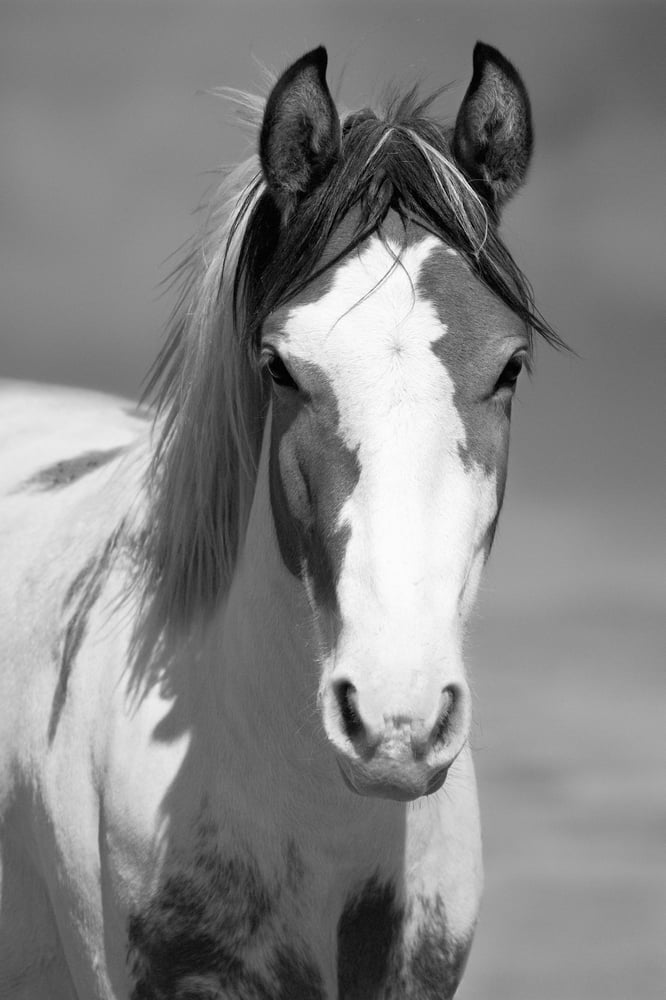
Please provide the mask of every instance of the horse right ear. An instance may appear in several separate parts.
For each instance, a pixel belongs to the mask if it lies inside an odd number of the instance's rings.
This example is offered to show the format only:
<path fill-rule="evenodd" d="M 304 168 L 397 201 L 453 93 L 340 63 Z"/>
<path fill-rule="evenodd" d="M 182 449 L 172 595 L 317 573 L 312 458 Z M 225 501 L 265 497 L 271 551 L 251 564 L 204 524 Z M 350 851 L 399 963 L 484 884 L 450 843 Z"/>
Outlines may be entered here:
<path fill-rule="evenodd" d="M 288 216 L 300 199 L 315 189 L 324 179 L 338 158 L 340 150 L 340 120 L 325 79 L 328 58 L 326 49 L 321 46 L 304 55 L 282 74 L 269 96 L 266 106 L 260 136 L 259 150 L 262 169 L 268 186 L 284 217 Z"/>

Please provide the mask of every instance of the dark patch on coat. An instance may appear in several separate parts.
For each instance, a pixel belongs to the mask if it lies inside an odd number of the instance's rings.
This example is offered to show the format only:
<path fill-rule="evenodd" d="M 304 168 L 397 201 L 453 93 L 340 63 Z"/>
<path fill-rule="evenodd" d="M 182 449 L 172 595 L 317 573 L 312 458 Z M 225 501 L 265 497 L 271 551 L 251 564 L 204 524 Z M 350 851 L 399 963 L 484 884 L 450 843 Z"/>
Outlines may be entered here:
<path fill-rule="evenodd" d="M 358 894 L 349 900 L 343 911 L 338 924 L 338 1000 L 371 1000 L 387 995 L 384 988 L 395 976 L 395 966 L 404 915 L 404 908 L 397 903 L 395 887 L 390 883 L 381 883 L 376 876 L 366 882 Z"/>
<path fill-rule="evenodd" d="M 119 542 L 120 529 L 111 535 L 100 554 L 88 561 L 75 577 L 67 589 L 63 603 L 63 613 L 68 616 L 61 645 L 58 681 L 54 693 L 49 721 L 48 734 L 49 744 L 53 741 L 66 699 L 69 681 L 75 660 L 78 654 L 86 634 L 90 613 L 98 600 L 107 577 L 112 555 Z"/>
<path fill-rule="evenodd" d="M 70 459 L 65 459 L 38 471 L 21 485 L 20 489 L 32 489 L 44 491 L 66 487 L 111 461 L 124 452 L 125 447 L 118 447 L 112 449 L 86 452 Z"/>
<path fill-rule="evenodd" d="M 505 344 L 508 337 L 521 338 L 523 328 L 516 316 L 471 273 L 462 257 L 453 257 L 443 248 L 434 248 L 424 263 L 418 279 L 418 294 L 433 304 L 446 331 L 432 346 L 432 351 L 448 372 L 454 387 L 454 403 L 466 432 L 466 444 L 460 448 L 461 458 L 467 469 L 473 462 L 481 466 L 487 474 L 495 471 L 501 458 L 503 440 L 508 430 L 508 415 L 503 408 L 490 402 L 492 391 L 507 360 Z"/>
<path fill-rule="evenodd" d="M 242 989 L 249 991 L 251 973 L 240 956 L 266 923 L 271 913 L 272 902 L 253 865 L 241 859 L 223 859 L 211 852 L 207 858 L 198 858 L 194 873 L 178 872 L 170 875 L 149 907 L 143 913 L 131 915 L 128 928 L 129 954 L 136 979 L 132 1000 L 182 995 L 183 985 L 204 979 L 220 988 L 231 986 L 243 997 Z M 214 912 L 210 904 L 212 899 L 220 901 Z"/>
<path fill-rule="evenodd" d="M 497 512 L 486 534 L 486 545 L 489 552 L 503 500 L 507 473 L 511 403 L 510 397 L 503 402 L 493 398 L 493 390 L 507 359 L 506 341 L 511 338 L 515 348 L 520 339 L 528 341 L 522 323 L 505 304 L 473 275 L 463 258 L 450 255 L 445 248 L 435 248 L 424 263 L 418 281 L 418 294 L 433 303 L 441 323 L 446 325 L 446 333 L 432 345 L 433 352 L 449 374 L 454 386 L 453 402 L 465 429 L 466 443 L 459 445 L 459 454 L 464 467 L 468 470 L 475 464 L 481 467 L 486 475 L 496 474 Z"/>
<path fill-rule="evenodd" d="M 404 986 L 399 995 L 407 1000 L 452 1000 L 462 977 L 472 941 L 459 945 L 453 942 L 440 932 L 427 928 L 422 931 L 408 962 Z"/>
<path fill-rule="evenodd" d="M 309 362 L 301 371 L 308 384 L 299 390 L 276 390 L 273 403 L 269 470 L 271 503 L 278 542 L 283 561 L 292 574 L 299 577 L 305 574 L 311 583 L 317 607 L 327 611 L 335 634 L 339 609 L 336 590 L 350 532 L 349 526 L 337 526 L 340 511 L 360 478 L 360 466 L 356 451 L 345 444 L 339 432 L 340 417 L 336 398 L 326 374 Z"/>
<path fill-rule="evenodd" d="M 463 942 L 456 941 L 448 930 L 444 903 L 440 896 L 419 900 L 419 926 L 409 934 L 410 944 L 404 940 L 404 929 L 411 922 L 414 906 L 412 902 L 406 907 L 397 901 L 395 887 L 374 877 L 347 904 L 338 924 L 338 1000 L 451 1000 L 462 977 L 471 944 L 471 937 Z"/>
<path fill-rule="evenodd" d="M 421 900 L 422 922 L 418 930 L 415 941 L 404 955 L 402 972 L 400 978 L 400 991 L 395 995 L 408 1000 L 449 1000 L 453 997 L 462 977 L 471 945 L 471 936 L 462 943 L 454 939 L 447 927 L 445 908 L 442 898 L 438 895 L 431 899 Z"/>
<path fill-rule="evenodd" d="M 128 926 L 128 963 L 134 982 L 130 1000 L 265 1000 L 324 1000 L 322 977 L 306 948 L 291 940 L 287 945 L 280 913 L 281 886 L 268 887 L 252 857 L 222 857 L 210 824 L 202 823 L 199 827 L 193 859 L 166 877 L 163 884 L 147 908 L 130 915 Z"/>

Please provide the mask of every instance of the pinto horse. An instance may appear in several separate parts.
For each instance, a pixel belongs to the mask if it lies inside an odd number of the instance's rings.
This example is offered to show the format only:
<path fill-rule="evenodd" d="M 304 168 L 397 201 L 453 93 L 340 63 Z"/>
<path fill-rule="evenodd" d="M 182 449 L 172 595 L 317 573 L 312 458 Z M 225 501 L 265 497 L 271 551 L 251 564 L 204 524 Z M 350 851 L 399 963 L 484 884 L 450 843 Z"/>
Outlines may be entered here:
<path fill-rule="evenodd" d="M 181 289 L 167 341 L 149 379 L 150 411 L 96 393 L 7 384 L 1 405 L 0 798 L 1 813 L 0 993 L 4 998 L 138 1000 L 425 1000 L 452 997 L 462 974 L 476 921 L 482 878 L 478 808 L 469 738 L 472 707 L 461 654 L 465 625 L 492 541 L 504 493 L 512 397 L 521 368 L 529 363 L 534 333 L 558 341 L 534 306 L 528 284 L 497 234 L 500 209 L 523 182 L 533 144 L 528 94 L 515 68 L 493 47 L 476 45 L 472 79 L 452 127 L 437 123 L 416 90 L 394 96 L 380 109 L 339 115 L 326 84 L 326 50 L 305 54 L 280 77 L 257 114 L 259 152 L 226 178 L 180 271 Z"/>

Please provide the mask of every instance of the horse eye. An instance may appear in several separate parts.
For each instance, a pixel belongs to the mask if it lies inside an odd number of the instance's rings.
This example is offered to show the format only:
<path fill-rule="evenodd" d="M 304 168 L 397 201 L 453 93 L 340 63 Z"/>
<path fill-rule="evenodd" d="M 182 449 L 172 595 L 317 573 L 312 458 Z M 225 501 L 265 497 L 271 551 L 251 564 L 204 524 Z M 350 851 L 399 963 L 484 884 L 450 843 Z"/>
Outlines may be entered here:
<path fill-rule="evenodd" d="M 270 353 L 266 366 L 270 376 L 275 384 L 282 387 L 292 389 L 298 389 L 297 383 L 292 377 L 280 356 L 276 353 Z"/>
<path fill-rule="evenodd" d="M 513 388 L 515 385 L 524 365 L 524 355 L 517 354 L 510 359 L 505 366 L 495 386 L 495 392 L 505 388 Z"/>

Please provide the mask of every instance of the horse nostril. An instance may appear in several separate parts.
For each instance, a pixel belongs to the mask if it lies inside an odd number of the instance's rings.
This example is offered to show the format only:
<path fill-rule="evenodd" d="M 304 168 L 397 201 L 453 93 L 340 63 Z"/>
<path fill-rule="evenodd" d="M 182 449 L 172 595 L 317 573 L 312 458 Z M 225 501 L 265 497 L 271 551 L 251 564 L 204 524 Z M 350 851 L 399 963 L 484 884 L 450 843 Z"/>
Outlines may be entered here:
<path fill-rule="evenodd" d="M 440 701 L 440 711 L 432 731 L 431 740 L 431 746 L 436 747 L 447 743 L 459 698 L 459 693 L 458 688 L 454 685 L 449 685 L 442 690 Z"/>
<path fill-rule="evenodd" d="M 358 711 L 357 690 L 351 682 L 341 681 L 334 684 L 334 691 L 344 731 L 350 740 L 354 741 L 363 735 L 364 727 Z"/>

